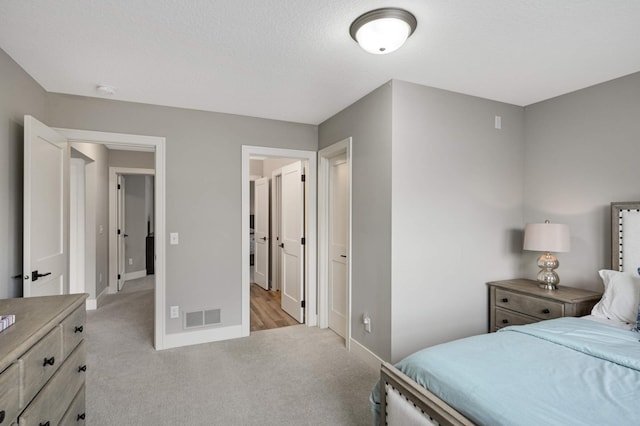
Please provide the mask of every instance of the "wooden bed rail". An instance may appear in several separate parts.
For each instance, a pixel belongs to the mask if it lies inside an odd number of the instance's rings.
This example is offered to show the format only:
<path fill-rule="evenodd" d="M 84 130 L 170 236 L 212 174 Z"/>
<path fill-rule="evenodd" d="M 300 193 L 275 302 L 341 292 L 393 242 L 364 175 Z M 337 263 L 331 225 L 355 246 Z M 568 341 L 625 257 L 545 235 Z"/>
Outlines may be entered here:
<path fill-rule="evenodd" d="M 380 384 L 381 404 L 381 425 L 386 425 L 386 392 L 385 385 L 388 384 L 394 388 L 419 409 L 428 415 L 442 426 L 473 426 L 473 423 L 431 392 L 420 386 L 414 381 L 403 373 L 387 362 L 383 362 L 381 366 L 381 380 Z"/>

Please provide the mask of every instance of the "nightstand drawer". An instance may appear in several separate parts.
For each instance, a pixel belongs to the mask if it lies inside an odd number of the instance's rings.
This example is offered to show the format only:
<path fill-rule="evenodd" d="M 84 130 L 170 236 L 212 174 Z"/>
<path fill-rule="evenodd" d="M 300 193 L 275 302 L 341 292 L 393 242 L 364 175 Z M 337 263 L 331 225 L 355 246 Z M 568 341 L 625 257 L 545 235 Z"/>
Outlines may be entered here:
<path fill-rule="evenodd" d="M 496 288 L 495 293 L 495 306 L 499 307 L 535 317 L 539 319 L 550 319 L 564 317 L 564 304 L 544 299 L 528 296 L 518 293 Z"/>
<path fill-rule="evenodd" d="M 495 308 L 495 325 L 496 329 L 514 325 L 523 325 L 538 322 L 539 319 L 520 314 L 510 311 L 498 308 Z"/>

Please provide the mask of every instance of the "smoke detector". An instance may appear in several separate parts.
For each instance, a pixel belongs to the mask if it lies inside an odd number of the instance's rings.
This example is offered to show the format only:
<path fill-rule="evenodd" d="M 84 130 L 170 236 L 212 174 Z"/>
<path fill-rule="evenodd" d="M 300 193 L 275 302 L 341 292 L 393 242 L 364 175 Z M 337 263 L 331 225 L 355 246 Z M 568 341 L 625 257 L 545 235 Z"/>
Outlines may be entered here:
<path fill-rule="evenodd" d="M 96 85 L 96 91 L 103 95 L 106 95 L 111 96 L 115 94 L 116 90 L 117 89 L 113 86 L 101 84 Z"/>

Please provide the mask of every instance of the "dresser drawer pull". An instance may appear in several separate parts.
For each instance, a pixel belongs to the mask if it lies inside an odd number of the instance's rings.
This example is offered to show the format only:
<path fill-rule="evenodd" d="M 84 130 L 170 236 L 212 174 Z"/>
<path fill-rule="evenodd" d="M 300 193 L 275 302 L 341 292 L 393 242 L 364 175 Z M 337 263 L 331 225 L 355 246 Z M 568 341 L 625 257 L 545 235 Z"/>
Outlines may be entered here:
<path fill-rule="evenodd" d="M 85 420 L 85 413 L 81 413 L 83 414 L 78 414 L 76 420 L 76 421 Z"/>
<path fill-rule="evenodd" d="M 5 417 L 5 410 L 1 410 L 0 413 L 0 423 L 2 423 L 4 421 Z"/>
<path fill-rule="evenodd" d="M 508 298 L 503 298 L 502 301 L 503 303 L 507 303 L 508 302 Z"/>
<path fill-rule="evenodd" d="M 87 368 L 87 366 L 86 365 L 82 365 L 84 366 L 80 366 L 78 369 L 78 372 L 86 372 Z"/>
<path fill-rule="evenodd" d="M 503 319 L 502 322 L 504 324 L 508 324 L 509 322 L 509 320 L 507 319 Z"/>
<path fill-rule="evenodd" d="M 48 365 L 53 366 L 55 363 L 55 357 L 50 357 L 52 358 L 44 358 L 43 362 L 43 366 L 47 366 Z"/>
<path fill-rule="evenodd" d="M 48 421 L 44 423 L 39 423 L 39 426 L 50 426 L 50 422 Z"/>
<path fill-rule="evenodd" d="M 550 312 L 550 310 L 546 308 L 541 312 L 544 314 L 549 314 Z"/>
<path fill-rule="evenodd" d="M 83 331 L 83 326 L 76 326 L 74 332 L 75 333 L 82 333 Z"/>

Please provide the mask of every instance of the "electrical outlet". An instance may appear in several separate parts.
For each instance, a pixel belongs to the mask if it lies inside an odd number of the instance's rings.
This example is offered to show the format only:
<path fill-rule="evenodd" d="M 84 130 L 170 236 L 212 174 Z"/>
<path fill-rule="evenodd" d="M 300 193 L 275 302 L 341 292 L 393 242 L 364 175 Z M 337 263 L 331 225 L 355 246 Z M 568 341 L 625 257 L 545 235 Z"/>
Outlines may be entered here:
<path fill-rule="evenodd" d="M 99 283 L 102 283 L 103 278 L 103 274 L 101 273 L 99 273 Z"/>
<path fill-rule="evenodd" d="M 179 306 L 171 306 L 170 309 L 170 318 L 173 319 L 179 318 Z"/>
<path fill-rule="evenodd" d="M 129 265 L 133 265 L 133 260 L 134 259 L 130 258 L 128 260 Z"/>
<path fill-rule="evenodd" d="M 179 234 L 177 233 L 170 233 L 170 244 L 173 245 L 178 245 L 179 243 Z"/>

